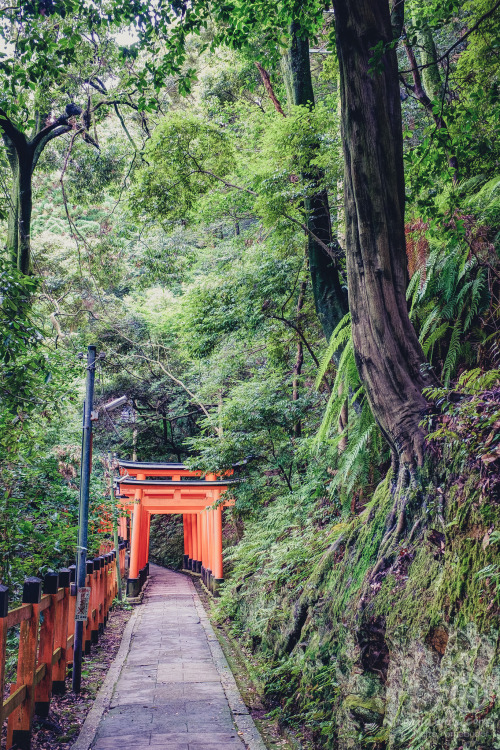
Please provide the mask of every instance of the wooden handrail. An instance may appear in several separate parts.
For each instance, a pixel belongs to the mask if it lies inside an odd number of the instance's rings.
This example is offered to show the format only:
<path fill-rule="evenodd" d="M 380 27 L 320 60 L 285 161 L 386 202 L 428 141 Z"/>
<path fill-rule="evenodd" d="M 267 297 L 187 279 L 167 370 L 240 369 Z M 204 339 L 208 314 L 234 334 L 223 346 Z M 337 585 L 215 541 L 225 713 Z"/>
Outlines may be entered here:
<path fill-rule="evenodd" d="M 25 604 L 10 611 L 5 619 L 7 628 L 10 628 L 18 625 L 22 622 L 29 619 L 32 615 L 32 604 Z"/>
<path fill-rule="evenodd" d="M 35 675 L 34 684 L 36 685 L 40 684 L 46 675 L 47 671 L 47 667 L 45 663 L 43 663 L 36 668 Z"/>
<path fill-rule="evenodd" d="M 3 707 L 1 713 L 1 718 L 2 722 L 6 720 L 15 709 L 19 707 L 26 697 L 27 691 L 26 685 L 22 685 L 22 686 L 16 689 L 3 704 Z"/>
<path fill-rule="evenodd" d="M 46 595 L 43 595 L 39 607 L 39 612 L 41 612 L 51 606 L 51 600 L 50 596 Z"/>
<path fill-rule="evenodd" d="M 59 647 L 58 648 L 54 650 L 52 658 L 52 664 L 55 665 L 60 660 L 62 653 L 62 649 L 63 648 Z"/>
<path fill-rule="evenodd" d="M 45 578 L 43 596 L 41 590 L 43 581 L 35 578 L 27 579 L 23 591 L 23 604 L 8 611 L 8 589 L 0 585 L 0 731 L 4 721 L 8 720 L 6 750 L 14 745 L 21 750 L 28 750 L 31 743 L 31 733 L 34 715 L 47 716 L 52 695 L 64 692 L 68 664 L 72 664 L 72 655 L 74 643 L 74 622 L 76 598 L 70 585 L 71 570 L 65 569 L 58 573 L 49 573 Z M 115 552 L 109 550 L 100 557 L 95 572 L 87 574 L 87 583 L 92 589 L 87 618 L 84 629 L 90 650 L 91 633 L 96 642 L 106 625 L 109 611 L 117 592 L 117 570 L 122 567 L 123 554 L 121 549 Z M 20 626 L 16 682 L 10 688 L 11 695 L 2 701 L 5 681 L 7 633 L 9 628 Z"/>

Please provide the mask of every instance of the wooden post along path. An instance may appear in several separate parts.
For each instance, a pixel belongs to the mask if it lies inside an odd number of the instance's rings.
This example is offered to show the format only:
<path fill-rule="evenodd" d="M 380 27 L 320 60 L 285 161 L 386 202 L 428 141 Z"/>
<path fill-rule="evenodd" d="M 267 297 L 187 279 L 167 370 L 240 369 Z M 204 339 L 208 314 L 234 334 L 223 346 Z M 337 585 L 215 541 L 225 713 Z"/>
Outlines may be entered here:
<path fill-rule="evenodd" d="M 38 578 L 26 578 L 23 590 L 23 601 L 21 606 L 8 610 L 8 588 L 0 584 L 0 729 L 7 720 L 7 750 L 14 746 L 20 750 L 30 750 L 32 728 L 34 716 L 47 717 L 52 695 L 65 693 L 67 669 L 72 663 L 74 641 L 76 596 L 72 593 L 71 584 L 75 582 L 76 566 L 48 573 L 43 581 Z M 114 549 L 90 563 L 91 568 L 86 580 L 92 589 L 83 630 L 89 649 L 91 640 L 95 641 L 99 634 L 99 625 L 104 626 L 117 591 L 118 560 L 124 563 L 124 556 L 118 557 Z M 3 701 L 6 682 L 6 651 L 8 629 L 20 626 L 16 680 L 11 684 L 9 697 Z M 126 574 L 123 566 L 120 574 Z"/>

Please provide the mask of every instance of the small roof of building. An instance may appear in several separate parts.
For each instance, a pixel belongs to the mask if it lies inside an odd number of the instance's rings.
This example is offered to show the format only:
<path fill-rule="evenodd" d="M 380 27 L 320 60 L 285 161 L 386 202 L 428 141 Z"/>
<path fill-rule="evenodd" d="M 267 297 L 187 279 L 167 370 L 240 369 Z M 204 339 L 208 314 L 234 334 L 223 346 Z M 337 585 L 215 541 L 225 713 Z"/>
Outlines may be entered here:
<path fill-rule="evenodd" d="M 138 462 L 123 460 L 119 459 L 118 463 L 120 467 L 128 469 L 161 470 L 177 469 L 178 470 L 188 470 L 188 467 L 184 463 L 166 462 Z"/>
<path fill-rule="evenodd" d="M 193 479 L 177 481 L 157 479 L 153 480 L 138 480 L 130 477 L 122 478 L 116 477 L 117 483 L 132 486 L 173 486 L 177 487 L 192 486 L 204 487 L 211 486 L 227 486 L 227 485 L 236 483 L 240 480 L 213 480 Z"/>

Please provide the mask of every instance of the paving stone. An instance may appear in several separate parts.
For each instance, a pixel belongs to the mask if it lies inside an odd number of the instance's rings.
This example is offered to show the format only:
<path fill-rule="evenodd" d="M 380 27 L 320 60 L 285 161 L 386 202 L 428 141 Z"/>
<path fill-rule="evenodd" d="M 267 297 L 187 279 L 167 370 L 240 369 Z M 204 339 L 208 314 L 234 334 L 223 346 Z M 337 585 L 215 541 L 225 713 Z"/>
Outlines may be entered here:
<path fill-rule="evenodd" d="M 171 684 L 165 689 L 155 689 L 154 694 L 154 698 L 153 700 L 154 704 L 161 703 L 166 700 L 170 698 L 180 697 L 185 698 L 184 693 L 184 686 L 182 682 L 178 684 Z"/>
<path fill-rule="evenodd" d="M 142 691 L 125 691 L 114 694 L 109 707 L 114 708 L 124 704 L 138 704 L 146 706 L 150 706 L 154 704 L 154 690 L 146 690 Z"/>
<path fill-rule="evenodd" d="M 199 750 L 207 743 L 207 735 L 204 733 L 191 733 L 188 735 L 183 735 L 176 733 L 154 733 L 151 735 L 150 746 L 162 747 L 164 743 L 180 743 L 187 742 L 198 745 Z M 235 746 L 241 750 L 244 746 L 235 733 L 225 733 L 215 732 L 210 735 L 210 740 L 213 747 L 220 747 L 233 742 L 240 743 Z"/>
<path fill-rule="evenodd" d="M 127 737 L 132 735 L 142 739 L 147 733 L 149 737 L 153 725 L 151 721 L 147 722 L 131 721 L 121 718 L 108 721 L 103 720 L 100 725 L 98 731 L 98 740 L 107 737 Z M 179 722 L 179 731 L 183 730 Z M 187 724 L 184 725 L 187 732 Z"/>
<path fill-rule="evenodd" d="M 124 735 L 120 737 L 107 737 L 98 739 L 93 745 L 93 750 L 125 750 L 128 748 L 132 748 L 135 750 L 141 750 L 141 748 L 150 746 L 150 733 L 146 733 L 141 736 L 140 741 L 137 735 Z"/>

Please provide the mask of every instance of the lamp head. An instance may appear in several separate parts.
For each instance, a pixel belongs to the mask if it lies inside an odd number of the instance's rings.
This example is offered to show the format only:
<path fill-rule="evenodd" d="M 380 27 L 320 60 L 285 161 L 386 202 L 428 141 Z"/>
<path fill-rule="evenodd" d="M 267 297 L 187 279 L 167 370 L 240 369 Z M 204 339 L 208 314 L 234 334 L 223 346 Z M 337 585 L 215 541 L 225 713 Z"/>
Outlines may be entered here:
<path fill-rule="evenodd" d="M 111 401 L 104 405 L 104 410 L 108 412 L 120 407 L 126 403 L 128 399 L 128 397 L 124 395 Z"/>

